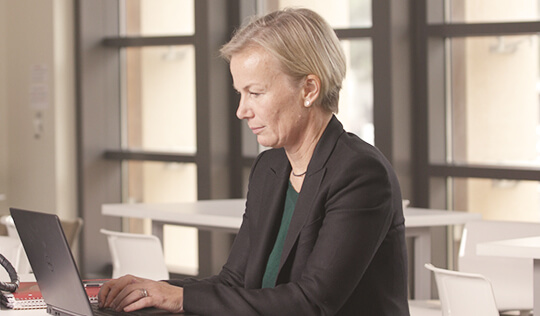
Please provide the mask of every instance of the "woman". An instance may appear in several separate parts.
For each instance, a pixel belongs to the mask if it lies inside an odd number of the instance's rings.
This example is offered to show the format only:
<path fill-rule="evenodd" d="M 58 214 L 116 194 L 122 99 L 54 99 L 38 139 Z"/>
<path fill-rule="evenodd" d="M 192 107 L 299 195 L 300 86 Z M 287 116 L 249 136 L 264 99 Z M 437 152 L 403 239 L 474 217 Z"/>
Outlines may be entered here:
<path fill-rule="evenodd" d="M 337 113 L 339 94 L 345 73 L 345 58 L 335 33 L 319 15 L 307 9 L 285 9 L 255 20 L 237 32 L 231 41 L 222 48 L 221 53 L 229 62 L 235 88 L 241 96 L 236 116 L 246 121 L 261 145 L 274 148 L 261 153 L 257 158 L 251 171 L 244 219 L 228 259 L 219 275 L 202 280 L 188 279 L 156 282 L 128 276 L 106 283 L 99 294 L 100 305 L 128 311 L 153 306 L 175 312 L 185 312 L 204 315 L 408 315 L 406 253 L 401 195 L 398 182 L 392 167 L 379 151 L 354 135 L 346 133 L 333 113 Z"/>

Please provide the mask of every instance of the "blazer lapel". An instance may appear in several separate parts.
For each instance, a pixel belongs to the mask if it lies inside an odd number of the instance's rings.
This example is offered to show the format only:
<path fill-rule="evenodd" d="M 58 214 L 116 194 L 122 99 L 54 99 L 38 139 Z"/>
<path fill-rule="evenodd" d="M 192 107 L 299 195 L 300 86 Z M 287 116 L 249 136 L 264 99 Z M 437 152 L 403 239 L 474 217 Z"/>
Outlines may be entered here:
<path fill-rule="evenodd" d="M 314 200 L 314 196 L 318 193 L 320 185 L 325 173 L 325 168 L 305 178 L 302 188 L 301 193 L 298 198 L 284 244 L 280 265 L 280 271 L 286 261 L 301 231 L 305 224 L 307 218 L 312 210 L 311 205 Z"/>
<path fill-rule="evenodd" d="M 287 259 L 302 229 L 306 223 L 306 219 L 312 210 L 311 205 L 318 193 L 326 171 L 325 165 L 335 146 L 340 135 L 344 132 L 342 124 L 333 116 L 315 149 L 313 155 L 309 164 L 302 188 L 296 204 L 295 209 L 284 244 L 280 265 L 280 271 Z"/>
<path fill-rule="evenodd" d="M 282 216 L 291 167 L 283 150 L 283 155 L 268 166 L 264 178 L 252 181 L 261 181 L 264 188 L 264 192 L 268 192 L 261 199 L 260 203 L 254 203 L 262 208 L 257 212 L 259 216 L 254 227 L 249 228 L 255 230 L 249 234 L 252 238 L 250 261 L 246 273 L 246 287 L 251 288 L 260 288 L 267 263 L 268 256 L 273 248 Z M 325 175 L 325 165 L 340 135 L 344 132 L 341 123 L 333 116 L 316 148 L 308 167 L 306 176 L 295 209 L 284 244 L 280 265 L 280 270 L 290 254 L 311 210 L 311 204 L 318 192 Z"/>
<path fill-rule="evenodd" d="M 275 162 L 273 166 L 268 166 L 267 175 L 264 179 L 264 192 L 268 192 L 263 197 L 260 204 L 261 209 L 255 228 L 256 232 L 250 235 L 254 237 L 252 248 L 253 250 L 251 259 L 255 263 L 251 266 L 254 270 L 252 275 L 257 276 L 253 281 L 258 283 L 253 287 L 260 287 L 266 267 L 268 256 L 272 250 L 281 221 L 288 182 L 288 175 L 290 172 L 290 166 L 287 162 L 285 155 L 285 160 Z"/>

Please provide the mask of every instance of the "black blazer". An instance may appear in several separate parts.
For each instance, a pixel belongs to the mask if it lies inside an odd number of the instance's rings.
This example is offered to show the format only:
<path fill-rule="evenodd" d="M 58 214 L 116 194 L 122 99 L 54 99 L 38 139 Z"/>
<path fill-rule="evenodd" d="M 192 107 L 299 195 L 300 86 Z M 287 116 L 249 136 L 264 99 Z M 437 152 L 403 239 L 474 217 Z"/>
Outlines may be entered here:
<path fill-rule="evenodd" d="M 262 277 L 280 224 L 291 167 L 283 149 L 271 149 L 260 154 L 252 168 L 243 223 L 235 240 L 228 260 L 219 275 L 199 281 L 194 279 L 170 280 L 171 284 L 184 286 L 184 308 L 188 312 L 200 315 L 349 315 L 388 316 L 409 315 L 407 299 L 407 262 L 401 194 L 397 178 L 390 164 L 377 149 L 352 134 L 346 133 L 337 118 L 333 117 L 316 147 L 308 168 L 284 245 L 276 288 L 261 289 Z"/>

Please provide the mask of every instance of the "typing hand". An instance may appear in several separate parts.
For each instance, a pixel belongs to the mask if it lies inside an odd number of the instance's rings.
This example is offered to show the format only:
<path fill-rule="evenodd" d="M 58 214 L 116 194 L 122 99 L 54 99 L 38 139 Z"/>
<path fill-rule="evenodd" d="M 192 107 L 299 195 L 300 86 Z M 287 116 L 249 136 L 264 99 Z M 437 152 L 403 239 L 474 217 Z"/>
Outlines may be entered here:
<path fill-rule="evenodd" d="M 109 308 L 118 311 L 123 311 L 128 312 L 149 307 L 153 307 L 175 313 L 183 312 L 183 287 L 174 286 L 162 281 L 155 281 L 137 277 L 131 275 L 127 275 L 107 282 L 101 288 L 98 295 L 98 306 L 101 308 Z"/>

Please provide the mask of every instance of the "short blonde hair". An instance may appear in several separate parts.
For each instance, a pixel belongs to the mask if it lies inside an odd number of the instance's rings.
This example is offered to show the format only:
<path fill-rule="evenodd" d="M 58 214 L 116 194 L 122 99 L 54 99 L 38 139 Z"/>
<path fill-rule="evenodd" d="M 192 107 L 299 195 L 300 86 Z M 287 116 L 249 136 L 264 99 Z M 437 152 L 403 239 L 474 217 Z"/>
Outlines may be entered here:
<path fill-rule="evenodd" d="M 262 17 L 253 19 L 246 25 L 237 30 L 231 40 L 221 48 L 220 53 L 228 62 L 236 54 L 250 46 L 260 46 L 278 59 L 282 66 L 283 71 L 298 82 L 310 74 L 316 75 L 321 81 L 320 97 L 316 101 L 314 105 L 320 105 L 326 110 L 337 113 L 338 109 L 339 95 L 346 72 L 346 65 L 345 56 L 336 34 L 328 23 L 318 14 L 309 9 L 299 8 L 288 8 L 270 13 Z"/>

